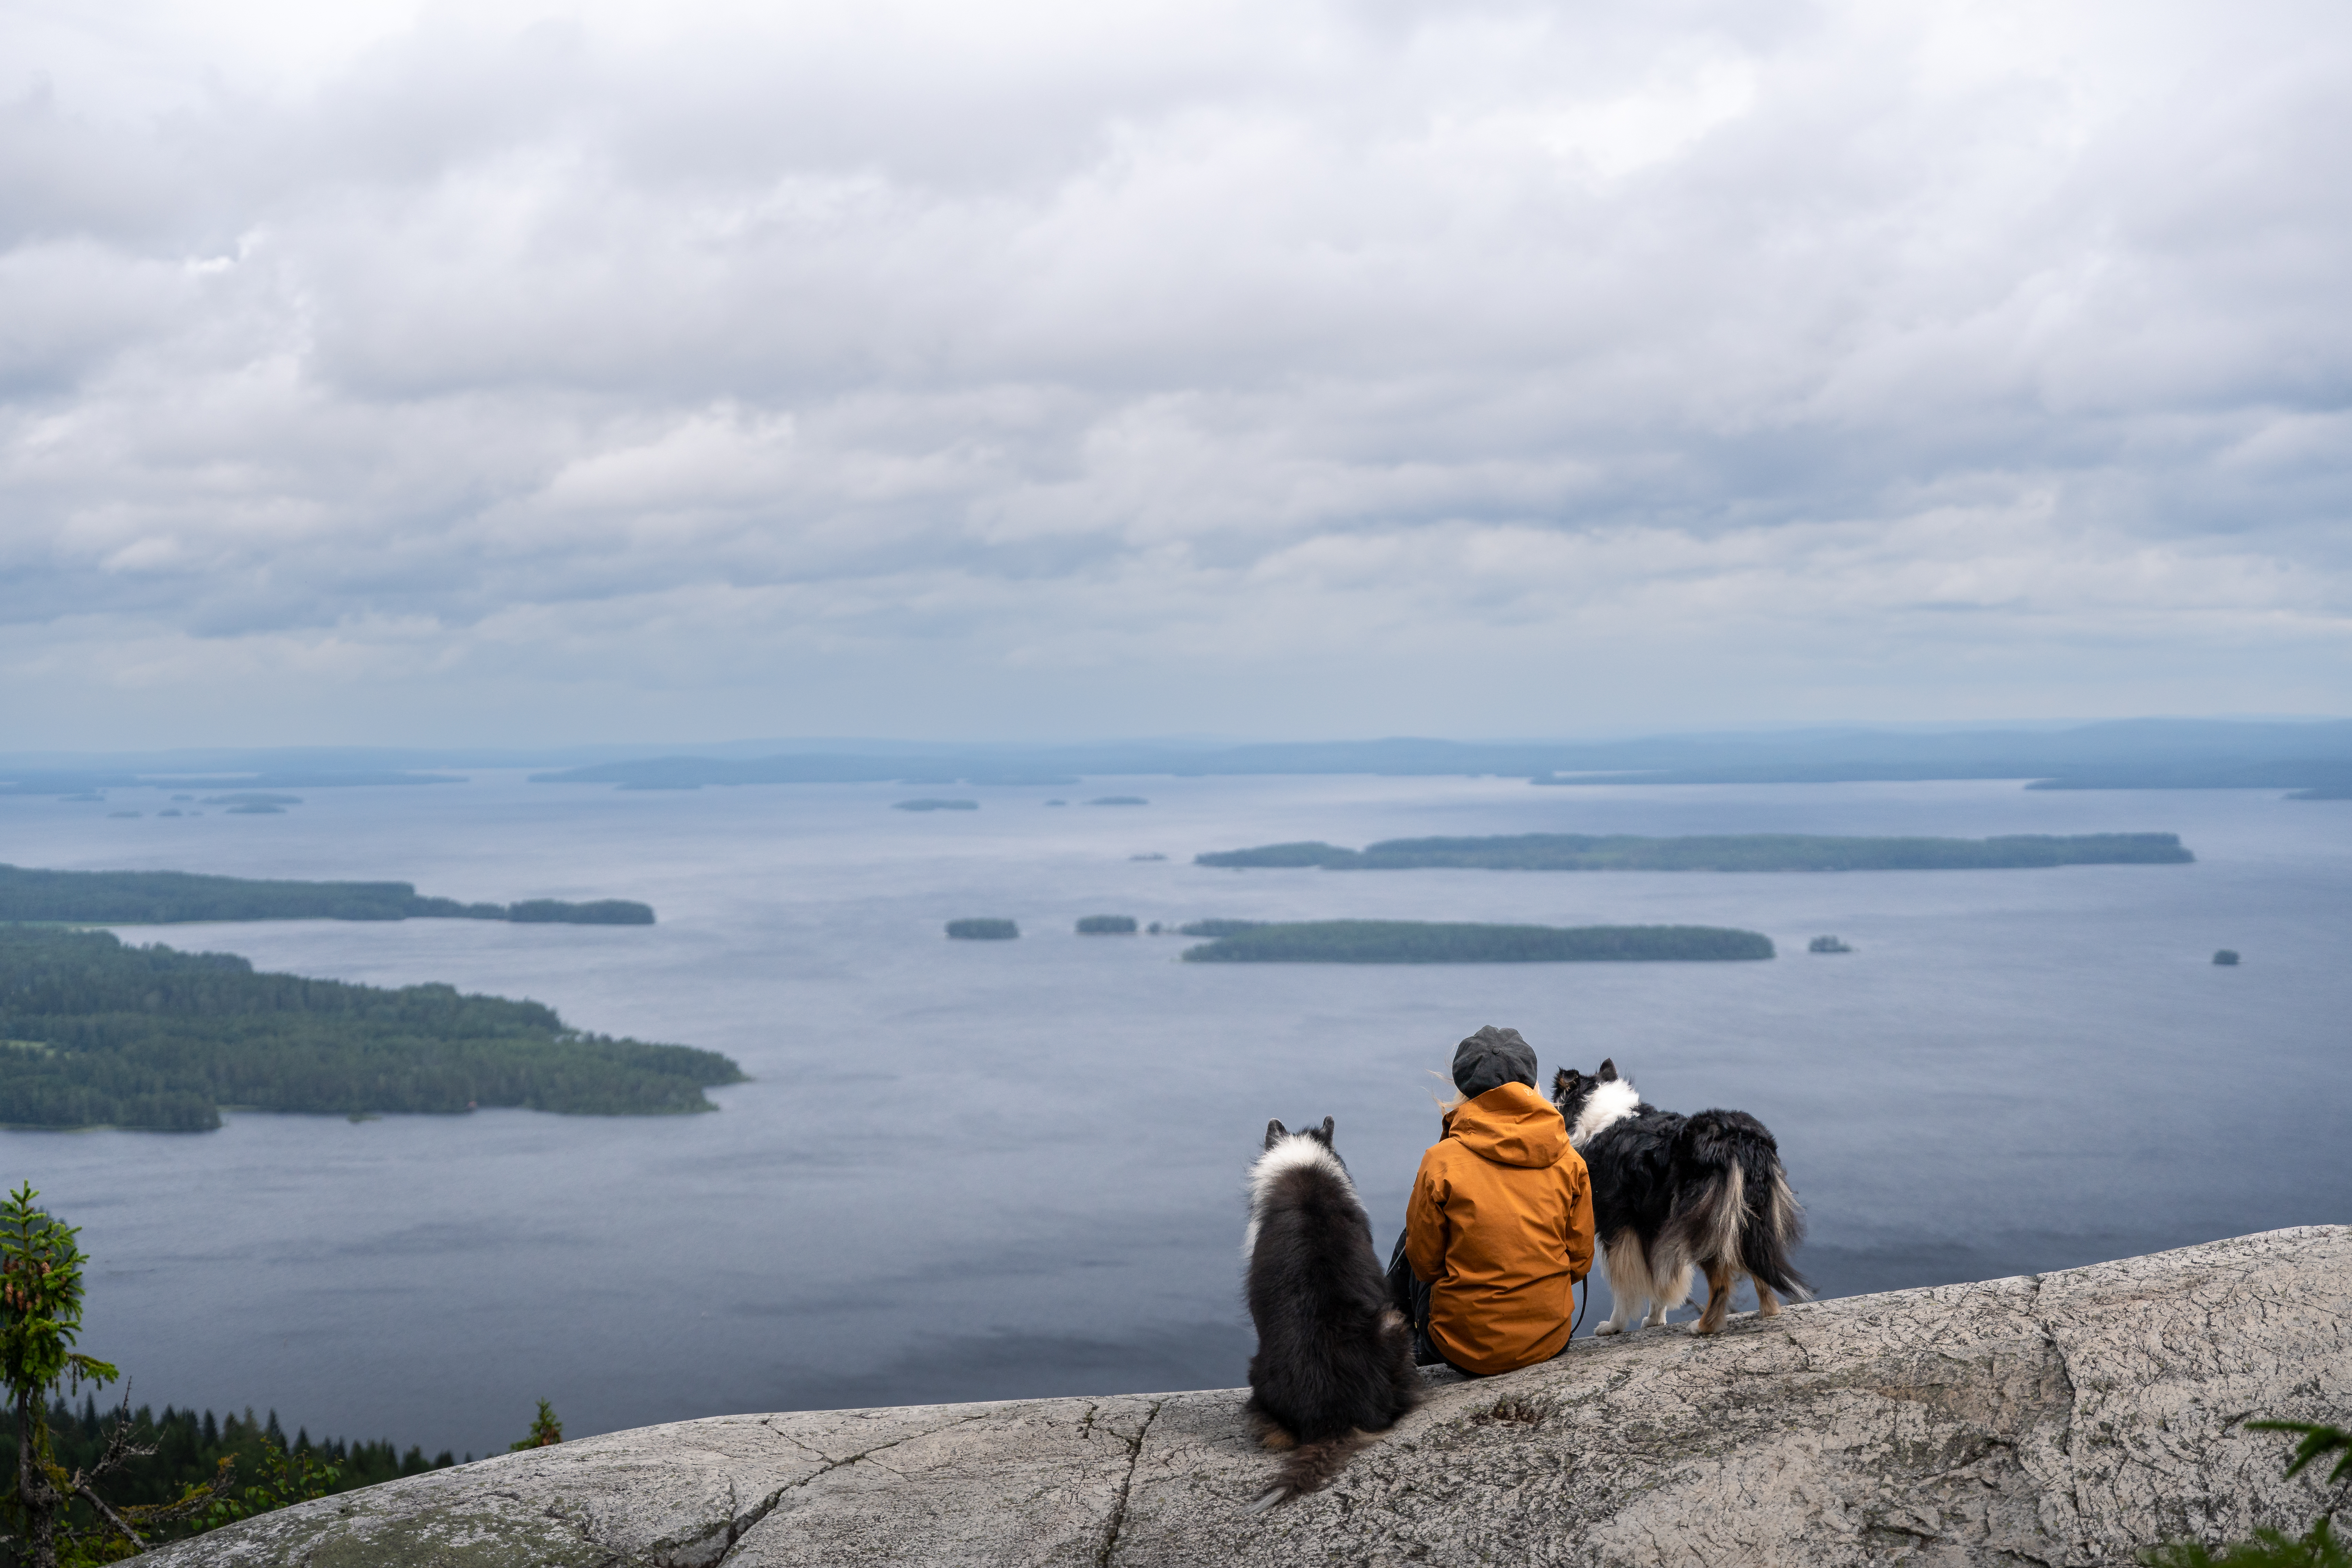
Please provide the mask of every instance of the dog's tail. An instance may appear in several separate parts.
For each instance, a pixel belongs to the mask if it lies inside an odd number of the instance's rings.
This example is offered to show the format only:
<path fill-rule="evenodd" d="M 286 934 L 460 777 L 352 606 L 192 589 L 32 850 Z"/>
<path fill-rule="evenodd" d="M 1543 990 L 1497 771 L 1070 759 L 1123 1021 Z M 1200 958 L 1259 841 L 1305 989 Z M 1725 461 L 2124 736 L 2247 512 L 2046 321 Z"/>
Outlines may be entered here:
<path fill-rule="evenodd" d="M 1738 1259 L 1743 1218 L 1747 1209 L 1744 1172 L 1737 1160 L 1705 1163 L 1691 1173 L 1697 1178 L 1678 1194 L 1680 1200 L 1660 1233 L 1652 1265 L 1653 1277 L 1674 1278 L 1695 1264 L 1703 1269 L 1712 1261 Z"/>
<path fill-rule="evenodd" d="M 1660 1254 L 1675 1265 L 1725 1260 L 1777 1292 L 1796 1300 L 1811 1296 L 1811 1287 L 1790 1264 L 1788 1252 L 1803 1237 L 1803 1215 L 1779 1160 L 1776 1142 L 1762 1124 L 1744 1112 L 1711 1110 L 1691 1117 L 1677 1137 L 1679 1163 L 1697 1178 L 1696 1190 L 1688 1190 L 1660 1236 Z"/>
<path fill-rule="evenodd" d="M 1272 1485 L 1247 1507 L 1251 1514 L 1264 1513 L 1293 1497 L 1320 1489 L 1338 1475 L 1355 1453 L 1373 1440 L 1371 1435 L 1356 1429 L 1338 1437 L 1298 1446 L 1287 1452 Z"/>
<path fill-rule="evenodd" d="M 1776 1151 L 1754 1151 L 1762 1157 L 1752 1162 L 1764 1167 L 1746 1183 L 1748 1197 L 1742 1218 L 1738 1243 L 1740 1266 L 1757 1280 L 1793 1300 L 1811 1298 L 1813 1289 L 1790 1263 L 1788 1253 L 1804 1236 L 1803 1213 L 1778 1160 Z"/>

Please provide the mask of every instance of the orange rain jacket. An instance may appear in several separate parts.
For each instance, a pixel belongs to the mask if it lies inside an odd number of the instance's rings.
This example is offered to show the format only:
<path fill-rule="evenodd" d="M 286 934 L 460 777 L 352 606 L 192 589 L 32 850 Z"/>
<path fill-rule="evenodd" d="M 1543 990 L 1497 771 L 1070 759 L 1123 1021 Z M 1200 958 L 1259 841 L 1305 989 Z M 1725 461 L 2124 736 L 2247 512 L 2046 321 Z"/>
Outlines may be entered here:
<path fill-rule="evenodd" d="M 1423 1158 L 1408 1205 L 1406 1254 L 1416 1276 L 1433 1284 L 1429 1335 L 1446 1358 L 1465 1370 L 1491 1375 L 1545 1361 L 1564 1348 L 1571 1331 L 1572 1286 L 1589 1272 L 1593 1250 L 1594 1219 L 1588 1172 L 1557 1109 L 1528 1086 L 1509 1081 L 1459 1105 L 1445 1116 L 1443 1137 Z"/>

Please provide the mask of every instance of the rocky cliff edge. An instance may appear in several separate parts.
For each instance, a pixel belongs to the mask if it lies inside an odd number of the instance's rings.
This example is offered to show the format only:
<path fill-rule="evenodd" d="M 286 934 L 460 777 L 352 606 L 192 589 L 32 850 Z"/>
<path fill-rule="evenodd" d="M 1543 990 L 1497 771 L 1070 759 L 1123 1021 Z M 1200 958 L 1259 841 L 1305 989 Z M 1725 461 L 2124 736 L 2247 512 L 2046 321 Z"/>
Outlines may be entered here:
<path fill-rule="evenodd" d="M 1244 1512 L 1271 1467 L 1245 1438 L 1237 1390 L 716 1417 L 606 1435 L 444 1470 L 277 1512 L 152 1553 L 154 1568 L 764 1568 L 822 1564 L 1025 1565 L 1382 1564 L 2124 1564 L 2161 1538 L 2241 1538 L 2261 1524 L 2301 1531 L 2321 1498 L 2310 1479 L 2283 1479 L 2284 1440 L 2242 1429 L 2249 1418 L 2344 1420 L 2352 1403 L 2352 1226 L 2284 1230 L 2063 1272 L 1799 1305 L 1773 1320 L 1740 1315 L 1713 1341 L 1673 1328 L 1576 1343 L 1556 1362 L 1500 1378 L 1436 1382 L 1424 1406 L 1357 1459 L 1329 1489 L 1256 1517 Z"/>

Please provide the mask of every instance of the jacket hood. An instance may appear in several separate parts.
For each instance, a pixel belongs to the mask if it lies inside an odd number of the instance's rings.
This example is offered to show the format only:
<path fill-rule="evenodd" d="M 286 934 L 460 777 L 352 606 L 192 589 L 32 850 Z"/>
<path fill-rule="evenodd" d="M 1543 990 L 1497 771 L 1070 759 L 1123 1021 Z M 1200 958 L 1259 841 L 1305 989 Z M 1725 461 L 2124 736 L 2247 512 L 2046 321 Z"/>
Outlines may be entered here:
<path fill-rule="evenodd" d="M 1570 1148 L 1568 1131 L 1559 1110 L 1530 1086 L 1508 1081 L 1460 1104 L 1445 1118 L 1445 1132 L 1481 1157 L 1496 1164 L 1542 1169 L 1555 1164 Z"/>

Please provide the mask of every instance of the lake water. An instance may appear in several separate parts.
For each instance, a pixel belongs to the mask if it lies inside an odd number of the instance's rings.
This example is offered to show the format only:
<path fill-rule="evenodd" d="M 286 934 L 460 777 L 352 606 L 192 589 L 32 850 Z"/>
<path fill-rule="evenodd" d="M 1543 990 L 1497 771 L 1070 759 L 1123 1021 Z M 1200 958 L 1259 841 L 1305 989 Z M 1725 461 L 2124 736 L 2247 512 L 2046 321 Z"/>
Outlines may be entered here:
<path fill-rule="evenodd" d="M 1333 1117 L 1384 1247 L 1393 1237 L 1454 1041 L 1486 1022 L 1520 1027 L 1550 1070 L 1612 1057 L 1657 1104 L 1749 1109 L 1773 1128 L 1812 1224 L 1799 1262 L 1830 1295 L 2038 1270 L 2294 1224 L 2351 1220 L 2352 805 L 2283 802 L 2275 792 L 2040 793 L 2000 783 L 1575 789 L 1454 778 L 1093 779 L 1071 789 L 774 786 L 635 795 L 480 774 L 467 786 L 310 791 L 287 816 L 157 818 L 162 794 L 118 790 L 107 805 L 0 798 L 0 860 L 34 866 L 402 879 L 458 900 L 636 897 L 660 910 L 655 928 L 305 922 L 127 930 L 126 937 L 247 954 L 260 967 L 385 984 L 434 981 L 552 1004 L 576 1026 L 723 1049 L 753 1075 L 700 1118 L 589 1120 L 511 1111 L 373 1121 L 236 1114 L 209 1135 L 0 1131 L 1 1176 L 35 1183 L 94 1258 L 84 1348 L 126 1367 L 137 1402 L 277 1409 L 289 1428 L 482 1453 L 520 1436 L 544 1395 L 575 1435 L 721 1412 L 1238 1384 L 1253 1342 L 1239 1298 L 1242 1175 L 1267 1120 Z M 1967 872 L 1748 875 L 1209 870 L 1193 853 L 1289 839 L 1560 831 L 1980 834 L 2176 830 L 2197 865 Z M 1178 939 L 1076 937 L 1074 920 L 1098 911 L 1153 919 L 1359 917 L 1728 924 L 1768 931 L 1781 956 L 1752 963 L 1405 967 L 1180 964 Z M 982 914 L 1019 920 L 1018 942 L 947 942 L 942 921 Z M 890 801 L 941 792 L 982 800 L 980 812 L 898 813 Z M 1850 956 L 1807 954 L 1819 933 L 1843 936 Z M 1081 804 L 1132 792 L 1145 807 Z"/>

